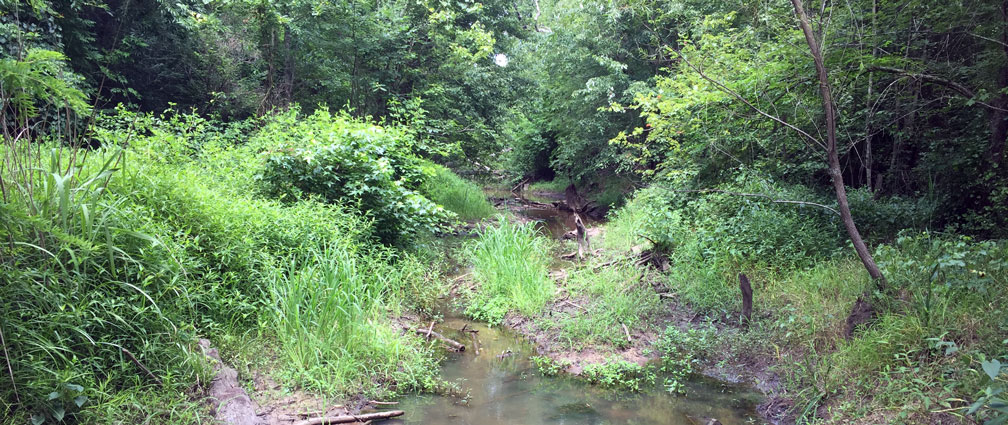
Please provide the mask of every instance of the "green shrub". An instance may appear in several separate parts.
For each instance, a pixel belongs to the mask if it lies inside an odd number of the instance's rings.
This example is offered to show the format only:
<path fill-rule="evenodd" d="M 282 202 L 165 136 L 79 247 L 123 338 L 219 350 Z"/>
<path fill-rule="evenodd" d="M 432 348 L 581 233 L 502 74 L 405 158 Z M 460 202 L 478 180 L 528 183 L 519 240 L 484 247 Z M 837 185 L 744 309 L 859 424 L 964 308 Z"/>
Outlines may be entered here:
<path fill-rule="evenodd" d="M 582 376 L 590 382 L 604 386 L 637 392 L 654 384 L 656 376 L 651 368 L 617 358 L 612 358 L 603 363 L 587 365 L 582 372 Z"/>
<path fill-rule="evenodd" d="M 291 201 L 315 196 L 330 202 L 360 211 L 374 221 L 375 234 L 386 244 L 407 242 L 420 233 L 435 231 L 450 214 L 418 192 L 424 180 L 420 159 L 412 152 L 412 140 L 407 132 L 394 127 L 384 128 L 351 118 L 346 113 L 334 115 L 322 107 L 311 115 L 302 117 L 296 109 L 273 118 L 255 137 L 252 143 L 270 147 L 264 154 L 264 162 L 260 178 L 265 193 L 282 200 Z"/>
<path fill-rule="evenodd" d="M 496 226 L 490 226 L 481 231 L 480 236 L 469 249 L 469 256 L 473 263 L 473 275 L 479 285 L 465 312 L 473 317 L 497 325 L 509 310 L 514 309 L 526 314 L 536 314 L 553 295 L 553 283 L 547 276 L 549 259 L 545 241 L 531 225 L 514 224 L 501 217 Z"/>
<path fill-rule="evenodd" d="M 710 330 L 691 329 L 683 331 L 671 324 L 665 330 L 655 345 L 661 359 L 660 371 L 662 372 L 664 388 L 670 393 L 685 394 L 685 384 L 704 354 L 713 348 L 713 336 Z"/>
<path fill-rule="evenodd" d="M 492 216 L 496 210 L 489 202 L 481 187 L 460 177 L 445 167 L 429 163 L 427 167 L 431 175 L 426 178 L 421 188 L 421 192 L 431 200 L 464 220 L 477 220 Z"/>

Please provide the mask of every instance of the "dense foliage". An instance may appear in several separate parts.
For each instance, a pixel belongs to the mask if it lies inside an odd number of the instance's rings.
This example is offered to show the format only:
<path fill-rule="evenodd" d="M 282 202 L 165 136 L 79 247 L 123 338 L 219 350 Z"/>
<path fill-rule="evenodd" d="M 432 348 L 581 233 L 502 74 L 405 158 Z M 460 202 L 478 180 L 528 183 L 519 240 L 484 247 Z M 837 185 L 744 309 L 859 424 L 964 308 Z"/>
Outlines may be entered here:
<path fill-rule="evenodd" d="M 736 351 L 755 340 L 767 343 L 753 350 L 777 363 L 795 421 L 878 422 L 1008 421 L 1004 408 L 1008 203 L 1008 2 L 876 1 L 606 0 L 508 1 L 356 0 L 8 1 L 0 0 L 0 344 L 0 416 L 19 422 L 200 422 L 204 414 L 189 392 L 210 375 L 196 339 L 208 336 L 235 360 L 255 357 L 290 385 L 327 395 L 382 394 L 437 386 L 431 349 L 400 333 L 391 317 L 404 308 L 428 311 L 445 289 L 437 283 L 439 236 L 479 229 L 464 249 L 474 285 L 463 301 L 468 315 L 497 325 L 511 311 L 534 318 L 561 290 L 585 303 L 576 310 L 538 318 L 535 325 L 564 337 L 566 348 L 632 345 L 629 328 L 657 329 L 655 348 L 673 393 L 716 342 Z M 561 285 L 547 274 L 553 247 L 531 226 L 507 221 L 473 224 L 496 213 L 481 188 L 452 171 L 475 175 L 505 191 L 513 187 L 560 192 L 571 185 L 603 207 L 626 205 L 609 215 L 600 255 L 622 256 L 565 274 Z M 611 358 L 584 370 L 589 380 L 634 388 L 656 379 L 648 368 Z M 706 318 L 712 328 L 689 332 L 652 321 L 672 298 Z M 753 277 L 758 315 L 741 333 L 721 332 L 738 317 L 738 272 Z M 845 331 L 848 313 L 863 302 L 872 305 L 871 320 Z M 624 263 L 628 257 L 657 262 L 659 272 L 643 272 Z M 260 345 L 268 355 L 245 352 Z"/>

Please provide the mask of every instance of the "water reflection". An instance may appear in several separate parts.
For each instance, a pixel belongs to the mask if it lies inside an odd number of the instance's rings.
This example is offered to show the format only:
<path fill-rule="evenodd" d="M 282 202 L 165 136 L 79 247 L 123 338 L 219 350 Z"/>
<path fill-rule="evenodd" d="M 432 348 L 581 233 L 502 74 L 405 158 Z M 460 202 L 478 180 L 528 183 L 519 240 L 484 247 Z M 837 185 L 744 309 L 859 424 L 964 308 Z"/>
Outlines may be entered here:
<path fill-rule="evenodd" d="M 509 332 L 453 317 L 442 324 L 439 331 L 467 344 L 467 352 L 452 355 L 444 364 L 442 375 L 445 379 L 459 382 L 468 395 L 465 399 L 430 395 L 416 395 L 403 398 L 398 406 L 407 413 L 391 423 L 406 424 L 464 424 L 468 425 L 533 424 L 638 424 L 705 425 L 709 418 L 716 418 L 725 425 L 762 423 L 752 409 L 758 400 L 758 395 L 746 389 L 710 381 L 694 382 L 688 386 L 688 395 L 684 397 L 672 396 L 657 389 L 637 394 L 616 391 L 586 384 L 568 377 L 542 377 L 528 358 L 535 353 L 530 345 Z M 463 327 L 479 331 L 480 354 L 476 355 L 471 339 L 457 330 Z"/>

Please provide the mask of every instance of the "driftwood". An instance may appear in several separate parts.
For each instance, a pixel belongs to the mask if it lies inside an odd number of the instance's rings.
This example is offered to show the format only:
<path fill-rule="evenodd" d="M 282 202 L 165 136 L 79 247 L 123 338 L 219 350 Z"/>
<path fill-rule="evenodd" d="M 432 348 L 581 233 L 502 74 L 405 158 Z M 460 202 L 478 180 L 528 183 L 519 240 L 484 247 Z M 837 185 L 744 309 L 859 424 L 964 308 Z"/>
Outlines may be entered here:
<path fill-rule="evenodd" d="M 413 329 L 408 327 L 404 327 L 405 330 L 411 330 L 416 333 L 425 336 L 428 340 L 432 337 L 444 342 L 451 350 L 458 352 L 465 351 L 465 345 L 446 337 L 443 335 L 430 329 Z"/>
<path fill-rule="evenodd" d="M 341 415 L 337 416 L 313 418 L 304 420 L 296 423 L 295 425 L 322 425 L 348 423 L 363 423 L 374 420 L 382 420 L 404 415 L 404 411 L 397 410 L 392 411 L 355 415 Z"/>

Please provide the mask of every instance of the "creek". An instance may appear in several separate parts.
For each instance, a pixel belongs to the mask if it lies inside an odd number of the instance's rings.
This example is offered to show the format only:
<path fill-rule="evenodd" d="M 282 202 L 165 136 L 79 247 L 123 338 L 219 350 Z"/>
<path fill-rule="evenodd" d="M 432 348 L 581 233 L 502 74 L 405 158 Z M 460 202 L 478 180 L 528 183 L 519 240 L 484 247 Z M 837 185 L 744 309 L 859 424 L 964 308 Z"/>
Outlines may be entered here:
<path fill-rule="evenodd" d="M 466 351 L 459 353 L 449 352 L 442 365 L 441 377 L 450 382 L 456 382 L 461 390 L 461 396 L 422 394 L 409 395 L 400 399 L 397 408 L 406 411 L 405 415 L 389 422 L 393 424 L 450 424 L 481 425 L 514 424 L 536 425 L 541 424 L 580 425 L 627 424 L 706 425 L 713 417 L 725 425 L 755 424 L 764 423 L 754 409 L 762 397 L 755 389 L 704 378 L 696 378 L 688 383 L 685 396 L 670 395 L 661 387 L 659 375 L 654 386 L 639 392 L 612 389 L 590 384 L 571 376 L 543 376 L 530 358 L 537 354 L 535 348 L 521 336 L 503 327 L 489 327 L 484 323 L 469 320 L 447 305 L 442 312 L 446 320 L 433 328 L 438 332 L 466 345 Z M 570 229 L 570 214 L 557 209 L 541 208 L 510 208 L 523 219 L 536 221 L 545 235 L 557 237 Z"/>

